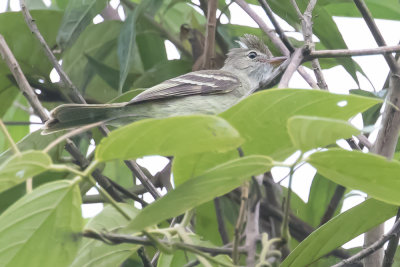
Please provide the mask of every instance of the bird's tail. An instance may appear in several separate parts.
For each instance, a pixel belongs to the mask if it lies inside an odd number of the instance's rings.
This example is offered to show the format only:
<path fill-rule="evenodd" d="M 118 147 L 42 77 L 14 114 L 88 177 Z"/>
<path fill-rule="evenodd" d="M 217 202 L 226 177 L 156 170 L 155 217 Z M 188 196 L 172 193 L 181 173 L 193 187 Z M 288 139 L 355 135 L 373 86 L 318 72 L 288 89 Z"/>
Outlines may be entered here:
<path fill-rule="evenodd" d="M 121 109 L 127 104 L 125 103 L 118 103 L 114 104 L 65 104 L 58 107 L 51 111 L 49 120 L 45 124 L 43 133 L 46 134 L 51 133 L 62 130 L 74 128 L 85 125 L 102 121 L 106 122 L 107 121 L 112 119 L 120 114 Z"/>

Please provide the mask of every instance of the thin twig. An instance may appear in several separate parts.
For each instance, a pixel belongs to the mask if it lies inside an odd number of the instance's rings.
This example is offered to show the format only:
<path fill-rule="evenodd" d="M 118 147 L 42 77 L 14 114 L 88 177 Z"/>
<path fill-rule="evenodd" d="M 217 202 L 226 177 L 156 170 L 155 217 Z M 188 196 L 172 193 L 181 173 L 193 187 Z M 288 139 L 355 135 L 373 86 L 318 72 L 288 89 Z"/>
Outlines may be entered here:
<path fill-rule="evenodd" d="M 388 243 L 387 249 L 386 249 L 384 257 L 382 264 L 382 267 L 391 267 L 394 262 L 394 257 L 399 244 L 399 233 L 397 233 L 397 234 L 391 237 Z M 396 220 L 396 222 L 399 221 L 400 215 L 400 208 L 397 213 Z"/>
<path fill-rule="evenodd" d="M 223 217 L 223 212 L 221 208 L 220 202 L 220 198 L 218 197 L 214 199 L 214 203 L 216 215 L 218 226 L 218 230 L 220 234 L 221 239 L 223 244 L 225 245 L 229 243 L 229 238 L 227 232 L 225 223 Z"/>
<path fill-rule="evenodd" d="M 307 55 L 305 57 L 306 59 L 311 58 L 331 58 L 342 57 L 363 56 L 376 55 L 390 53 L 400 52 L 400 45 L 396 45 L 394 46 L 381 46 L 376 48 L 362 49 L 351 50 L 347 49 L 326 50 L 312 51 Z"/>
<path fill-rule="evenodd" d="M 276 19 L 272 11 L 272 10 L 266 1 L 267 0 L 258 0 L 258 1 L 261 5 L 267 15 L 274 27 L 276 32 L 282 41 L 291 53 L 293 53 L 295 49 L 291 43 L 290 42 L 280 25 Z"/>
<path fill-rule="evenodd" d="M 103 241 L 108 241 L 114 244 L 128 243 L 132 244 L 147 245 L 154 245 L 153 241 L 147 238 L 128 235 L 109 233 L 101 233 L 88 229 L 83 232 L 83 237 L 91 238 Z M 217 255 L 221 254 L 224 255 L 231 255 L 233 248 L 216 248 L 185 244 L 178 242 L 172 242 L 165 240 L 158 240 L 158 242 L 170 247 L 178 244 L 193 248 L 203 252 L 210 253 Z M 237 251 L 241 254 L 246 254 L 245 248 L 240 247 Z"/>
<path fill-rule="evenodd" d="M 12 138 L 6 127 L 1 119 L 0 120 L 0 129 L 3 133 L 8 141 L 9 141 L 11 149 L 16 155 L 20 155 L 21 153 L 18 148 L 16 144 Z"/>
<path fill-rule="evenodd" d="M 390 238 L 398 236 L 400 231 L 400 220 L 397 220 L 396 222 L 388 233 L 382 236 L 375 242 L 366 248 L 363 249 L 359 252 L 347 259 L 343 260 L 339 263 L 332 266 L 333 267 L 338 267 L 345 266 L 349 264 L 357 262 L 361 260 L 370 255 L 382 247 Z"/>
<path fill-rule="evenodd" d="M 43 123 L 41 122 L 22 121 L 3 121 L 4 124 L 8 126 L 17 126 L 34 125 L 43 125 Z"/>
<path fill-rule="evenodd" d="M 241 200 L 239 212 L 234 231 L 233 248 L 232 255 L 233 263 L 237 265 L 239 261 L 240 256 L 238 251 L 240 239 L 240 234 L 241 234 L 246 217 L 246 207 L 248 198 L 249 188 L 249 182 L 246 182 L 242 185 L 241 189 L 242 193 L 241 194 Z"/>
<path fill-rule="evenodd" d="M 334 213 L 336 210 L 342 199 L 345 192 L 346 188 L 340 185 L 337 185 L 335 189 L 335 191 L 332 197 L 324 214 L 320 222 L 320 225 L 322 225 L 328 221 L 333 217 Z"/>
<path fill-rule="evenodd" d="M 376 24 L 368 8 L 363 0 L 354 0 L 354 2 L 363 17 L 373 36 L 376 42 L 379 46 L 387 46 L 385 41 Z M 392 55 L 388 54 L 384 54 L 385 59 L 390 69 L 393 73 L 397 73 L 399 69 L 395 59 Z"/>
<path fill-rule="evenodd" d="M 295 0 L 291 0 L 292 5 L 294 6 L 302 25 L 302 31 L 304 40 L 306 44 L 305 49 L 308 53 L 315 50 L 315 46 L 312 38 L 313 34 L 312 29 L 313 24 L 312 21 L 312 12 L 316 4 L 317 0 L 310 0 L 304 13 L 302 14 Z M 314 72 L 317 82 L 318 87 L 325 90 L 328 90 L 328 87 L 325 81 L 318 59 L 315 58 L 311 60 L 312 68 Z"/>
<path fill-rule="evenodd" d="M 72 91 L 72 95 L 74 102 L 79 103 L 85 104 L 86 102 L 82 96 L 62 68 L 57 59 L 54 55 L 41 34 L 38 29 L 35 21 L 32 17 L 27 7 L 26 8 L 25 0 L 20 0 L 20 7 L 27 25 L 31 31 L 39 41 L 44 50 L 44 51 L 54 67 L 59 75 L 61 80 L 65 85 L 68 89 Z"/>

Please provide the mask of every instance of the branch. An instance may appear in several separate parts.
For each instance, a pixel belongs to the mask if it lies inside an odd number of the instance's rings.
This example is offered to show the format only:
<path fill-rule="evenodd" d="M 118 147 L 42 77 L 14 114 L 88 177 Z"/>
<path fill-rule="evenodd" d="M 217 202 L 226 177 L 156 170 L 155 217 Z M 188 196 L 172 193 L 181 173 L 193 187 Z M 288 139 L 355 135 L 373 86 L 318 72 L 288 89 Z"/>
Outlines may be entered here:
<path fill-rule="evenodd" d="M 90 230 L 86 230 L 82 233 L 84 237 L 90 238 L 98 240 L 116 245 L 117 244 L 126 243 L 144 245 L 154 245 L 153 241 L 147 238 L 128 235 L 117 234 L 109 233 L 101 233 L 94 231 Z M 233 248 L 214 248 L 195 245 L 185 243 L 177 242 L 170 242 L 165 240 L 159 239 L 158 242 L 166 246 L 171 247 L 176 247 L 185 250 L 185 248 L 192 248 L 203 252 L 210 253 L 217 255 L 219 254 L 228 255 L 232 254 Z M 243 248 L 238 248 L 238 252 L 241 254 L 246 254 L 246 250 Z"/>
<path fill-rule="evenodd" d="M 332 266 L 333 267 L 338 267 L 345 266 L 348 264 L 354 263 L 359 261 L 365 258 L 373 253 L 382 247 L 389 239 L 394 237 L 398 237 L 400 230 L 400 220 L 397 220 L 396 222 L 390 231 L 386 234 L 382 236 L 375 242 L 368 247 L 362 250 L 351 257 L 347 259 L 343 260 L 339 263 Z"/>
<path fill-rule="evenodd" d="M 288 49 L 280 39 L 275 35 L 275 31 L 267 26 L 267 25 L 248 4 L 248 3 L 243 0 L 235 0 L 236 3 L 253 19 L 269 38 L 273 44 L 277 47 L 284 56 L 288 56 L 290 55 L 290 51 Z"/>
<path fill-rule="evenodd" d="M 207 15 L 207 26 L 205 40 L 205 44 L 203 54 L 203 61 L 202 68 L 205 69 L 213 69 L 215 66 L 215 41 L 216 21 L 217 1 L 215 0 L 209 0 L 208 2 Z"/>
<path fill-rule="evenodd" d="M 35 112 L 43 122 L 47 121 L 49 118 L 38 98 L 29 84 L 12 52 L 6 42 L 3 36 L 0 33 L 0 53 L 2 57 L 5 61 L 8 67 L 12 73 L 17 83 L 23 94 L 26 98 L 32 107 Z"/>
<path fill-rule="evenodd" d="M 340 185 L 337 185 L 335 191 L 321 220 L 320 225 L 321 226 L 332 218 L 334 213 L 343 197 L 346 188 Z"/>
<path fill-rule="evenodd" d="M 370 30 L 376 42 L 379 46 L 386 46 L 386 43 L 377 26 L 368 8 L 363 0 L 354 0 L 355 4 L 359 10 Z M 385 59 L 390 69 L 393 73 L 397 73 L 399 69 L 397 64 L 396 61 L 392 55 L 388 54 L 384 54 Z"/>
<path fill-rule="evenodd" d="M 389 53 L 400 52 L 400 45 L 396 45 L 394 46 L 383 46 L 376 48 L 363 49 L 351 50 L 347 49 L 327 50 L 312 51 L 306 56 L 305 57 L 306 59 L 311 58 L 331 58 L 342 57 L 361 56 L 376 55 Z"/>
<path fill-rule="evenodd" d="M 312 39 L 313 34 L 312 29 L 312 12 L 316 4 L 317 0 L 310 0 L 308 5 L 304 13 L 305 14 L 301 14 L 300 10 L 295 0 L 291 0 L 293 6 L 294 6 L 297 13 L 302 24 L 302 29 L 304 41 L 306 42 L 306 51 L 311 51 L 315 50 L 315 46 Z M 329 90 L 322 72 L 320 64 L 318 60 L 314 58 L 311 61 L 312 68 L 314 72 L 317 82 L 318 87 L 325 90 Z"/>
<path fill-rule="evenodd" d="M 394 257 L 399 244 L 399 234 L 397 233 L 396 235 L 391 237 L 388 243 L 387 249 L 386 249 L 382 265 L 382 267 L 391 267 L 394 262 Z M 400 208 L 397 213 L 396 220 L 396 222 L 399 221 L 400 215 Z"/>
<path fill-rule="evenodd" d="M 267 15 L 274 27 L 276 32 L 282 41 L 291 53 L 292 53 L 296 50 L 295 49 L 290 42 L 284 32 L 277 20 L 276 20 L 271 8 L 270 7 L 266 1 L 267 0 L 258 0 L 258 1 L 261 5 Z"/>
<path fill-rule="evenodd" d="M 218 226 L 218 230 L 220 234 L 222 242 L 225 246 L 228 242 L 229 244 L 229 239 L 225 223 L 223 217 L 223 212 L 221 208 L 220 202 L 220 198 L 218 197 L 216 198 L 214 198 L 214 203 L 216 215 Z"/>
<path fill-rule="evenodd" d="M 278 88 L 288 88 L 288 85 L 289 81 L 295 72 L 302 62 L 304 58 L 303 56 L 302 49 L 296 49 L 296 51 L 294 52 L 290 62 L 280 81 L 278 85 Z"/>
<path fill-rule="evenodd" d="M 53 65 L 60 77 L 60 78 L 67 87 L 70 91 L 71 89 L 74 102 L 79 103 L 86 103 L 85 99 L 81 96 L 78 90 L 63 70 L 61 66 L 56 58 L 50 49 L 43 37 L 40 33 L 35 22 L 25 4 L 25 0 L 20 0 L 20 6 L 25 19 L 26 23 L 31 31 L 39 41 L 43 49 L 50 61 Z"/>

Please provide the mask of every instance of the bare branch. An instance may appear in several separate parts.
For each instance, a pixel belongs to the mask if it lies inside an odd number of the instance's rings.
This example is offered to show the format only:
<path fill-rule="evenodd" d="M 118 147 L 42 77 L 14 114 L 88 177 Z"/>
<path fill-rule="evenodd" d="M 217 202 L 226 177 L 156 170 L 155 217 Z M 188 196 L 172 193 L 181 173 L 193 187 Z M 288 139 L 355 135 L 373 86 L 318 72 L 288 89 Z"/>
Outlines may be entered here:
<path fill-rule="evenodd" d="M 87 230 L 82 233 L 84 237 L 90 238 L 114 244 L 129 243 L 133 244 L 148 245 L 154 245 L 153 241 L 147 238 L 128 235 L 109 233 L 101 233 L 91 230 Z M 181 249 L 185 249 L 185 247 L 189 248 L 193 248 L 200 251 L 217 255 L 219 254 L 230 255 L 234 249 L 230 248 L 214 248 L 195 245 L 185 243 L 177 242 L 170 242 L 165 240 L 159 239 L 158 242 L 170 247 L 176 247 Z M 246 250 L 243 248 L 238 248 L 238 253 L 242 254 L 246 254 Z"/>
<path fill-rule="evenodd" d="M 382 265 L 382 267 L 391 267 L 394 262 L 394 257 L 399 244 L 399 233 L 397 233 L 397 234 L 391 237 L 388 243 L 387 249 L 386 249 Z M 400 215 L 400 208 L 397 213 L 396 220 L 396 222 L 399 221 Z"/>
<path fill-rule="evenodd" d="M 346 188 L 340 185 L 337 185 L 335 189 L 335 191 L 321 220 L 320 225 L 321 226 L 332 218 L 345 192 Z"/>
<path fill-rule="evenodd" d="M 339 263 L 332 266 L 333 267 L 338 267 L 345 266 L 348 264 L 354 263 L 359 261 L 370 255 L 382 247 L 390 238 L 398 236 L 400 231 L 400 220 L 397 220 L 396 222 L 390 231 L 386 234 L 382 236 L 375 242 L 368 247 L 362 250 L 351 257 L 347 259 L 343 260 Z"/>
<path fill-rule="evenodd" d="M 216 19 L 217 1 L 215 0 L 209 0 L 208 2 L 207 15 L 207 26 L 205 39 L 205 43 L 203 55 L 203 64 L 202 68 L 205 69 L 213 69 L 215 66 L 215 39 L 216 23 Z"/>
<path fill-rule="evenodd" d="M 376 48 L 363 49 L 351 50 L 347 49 L 327 50 L 312 51 L 306 56 L 306 60 L 308 58 L 331 58 L 342 57 L 361 56 L 376 55 L 396 52 L 400 52 L 400 45 L 397 45 L 393 46 L 383 46 Z"/>
<path fill-rule="evenodd" d="M 363 0 L 354 0 L 355 4 L 359 10 L 370 30 L 376 42 L 379 46 L 386 46 L 386 43 L 377 26 L 368 8 Z M 399 69 L 397 64 L 396 61 L 392 55 L 388 54 L 384 54 L 385 59 L 390 68 L 393 73 L 397 73 Z"/>
<path fill-rule="evenodd" d="M 227 232 L 225 223 L 223 219 L 223 212 L 221 208 L 220 202 L 220 198 L 218 197 L 214 199 L 214 203 L 217 221 L 218 225 L 218 229 L 222 240 L 222 243 L 225 245 L 230 242 L 229 241 L 228 233 Z"/>
<path fill-rule="evenodd" d="M 40 33 L 38 29 L 35 21 L 32 17 L 28 9 L 25 4 L 25 0 L 20 0 L 20 4 L 22 12 L 24 16 L 26 23 L 31 31 L 39 41 L 44 51 L 56 70 L 60 77 L 63 83 L 73 92 L 72 94 L 74 102 L 79 103 L 86 103 L 85 99 L 81 96 L 78 90 L 69 78 L 64 71 L 56 58 L 50 49 L 43 37 Z"/>
<path fill-rule="evenodd" d="M 276 32 L 282 41 L 291 53 L 293 53 L 295 49 L 294 48 L 288 39 L 280 25 L 277 20 L 276 20 L 271 8 L 270 7 L 266 1 L 267 0 L 258 0 L 264 10 L 274 27 Z"/>
<path fill-rule="evenodd" d="M 294 52 L 290 62 L 280 81 L 278 85 L 278 88 L 287 88 L 288 86 L 289 81 L 295 72 L 302 62 L 304 57 L 303 56 L 302 49 L 296 49 L 296 51 Z"/>
<path fill-rule="evenodd" d="M 0 52 L 2 57 L 5 61 L 8 67 L 12 73 L 19 87 L 24 95 L 25 96 L 35 112 L 43 122 L 47 121 L 49 118 L 44 108 L 28 82 L 19 65 L 12 52 L 6 42 L 3 36 L 0 33 Z"/>

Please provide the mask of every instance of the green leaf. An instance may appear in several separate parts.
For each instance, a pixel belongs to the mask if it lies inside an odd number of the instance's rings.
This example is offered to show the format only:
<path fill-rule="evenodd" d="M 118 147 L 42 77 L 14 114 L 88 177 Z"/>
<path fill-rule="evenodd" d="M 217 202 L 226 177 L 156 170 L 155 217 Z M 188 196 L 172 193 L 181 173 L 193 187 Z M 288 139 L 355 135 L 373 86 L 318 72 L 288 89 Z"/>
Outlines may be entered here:
<path fill-rule="evenodd" d="M 397 207 L 372 199 L 368 199 L 359 205 L 335 217 L 312 233 L 294 249 L 290 255 L 282 262 L 281 267 L 288 267 L 307 266 L 318 259 L 357 236 L 365 232 L 395 215 L 397 211 Z"/>
<path fill-rule="evenodd" d="M 80 239 L 80 233 L 82 229 L 81 200 L 79 188 L 75 182 L 67 181 L 64 180 L 45 184 L 26 195 L 6 210 L 0 217 L 0 261 L 2 266 L 7 267 L 22 266 L 39 267 L 68 266 L 74 258 L 77 251 Z"/>
<path fill-rule="evenodd" d="M 400 6 L 398 0 L 387 0 L 383 1 L 379 0 L 366 0 L 365 2 L 371 12 L 373 17 L 376 19 L 399 20 L 400 12 Z M 327 11 L 333 16 L 356 17 L 361 17 L 361 14 L 357 8 L 352 1 L 333 1 L 325 0 L 320 3 L 324 4 Z"/>
<path fill-rule="evenodd" d="M 219 115 L 224 118 L 240 132 L 241 136 L 246 139 L 243 148 L 245 155 L 254 154 L 262 154 L 270 156 L 277 159 L 283 159 L 288 156 L 296 150 L 290 139 L 287 129 L 287 122 L 289 118 L 295 115 L 312 116 L 324 117 L 333 119 L 346 120 L 374 105 L 381 102 L 381 100 L 370 98 L 351 95 L 345 95 L 333 94 L 328 92 L 315 90 L 291 89 L 271 89 L 266 91 L 254 94 L 245 99 L 238 104 Z"/>
<path fill-rule="evenodd" d="M 363 191 L 372 197 L 391 204 L 400 205 L 400 199 L 398 194 L 400 190 L 400 162 L 395 160 L 389 161 L 384 157 L 372 154 L 368 154 L 357 151 L 349 151 L 337 149 L 333 149 L 327 151 L 317 152 L 309 156 L 307 162 L 314 166 L 320 174 L 334 182 L 353 189 L 357 189 Z"/>
<path fill-rule="evenodd" d="M 46 77 L 50 72 L 53 67 L 49 60 L 43 60 L 46 56 L 40 44 L 30 31 L 25 22 L 21 12 L 6 12 L 4 13 L 0 13 L 0 31 L 21 67 L 25 75 L 36 75 L 36 77 Z M 62 12 L 50 10 L 33 10 L 31 13 L 37 24 L 39 30 L 50 47 L 53 47 L 57 44 L 55 39 L 62 15 Z M 2 76 L 10 73 L 9 69 L 2 59 L 0 62 L 0 76 Z M 3 88 L 3 83 L 0 87 Z"/>
<path fill-rule="evenodd" d="M 20 151 L 35 150 L 41 150 L 47 147 L 48 144 L 65 133 L 56 133 L 49 135 L 41 135 L 42 130 L 37 130 L 24 137 L 21 141 L 17 143 L 17 146 Z M 59 157 L 63 149 L 65 142 L 61 142 L 57 147 L 52 149 L 48 154 L 52 159 L 54 163 Z M 6 160 L 13 155 L 13 151 L 9 149 L 0 155 L 0 164 Z"/>
<path fill-rule="evenodd" d="M 361 132 L 347 121 L 309 116 L 294 116 L 289 118 L 287 126 L 290 137 L 294 145 L 299 149 L 305 152 L 314 148 L 323 147 L 333 143 L 337 140 L 343 138 L 348 138 Z"/>
<path fill-rule="evenodd" d="M 110 135 L 102 140 L 96 151 L 96 160 L 103 161 L 114 159 L 121 159 L 136 158 L 148 155 L 162 155 L 166 156 L 175 155 L 183 155 L 208 151 L 227 151 L 238 147 L 242 143 L 242 139 L 236 130 L 232 127 L 224 120 L 216 116 L 202 115 L 194 115 L 190 116 L 185 116 L 173 117 L 162 119 L 148 119 L 139 121 L 120 128 L 110 133 Z"/>
<path fill-rule="evenodd" d="M 145 91 L 145 89 L 132 89 L 115 98 L 108 102 L 111 103 L 115 103 L 128 102 L 134 98 L 136 96 L 141 93 Z"/>
<path fill-rule="evenodd" d="M 136 23 L 135 12 L 130 12 L 123 24 L 118 40 L 118 56 L 120 64 L 120 74 L 118 91 L 120 95 L 126 79 L 134 58 L 136 53 L 134 53 L 135 49 L 136 36 L 135 23 Z"/>
<path fill-rule="evenodd" d="M 370 108 L 364 112 L 362 114 L 364 127 L 371 125 L 374 125 L 381 114 L 380 109 L 381 111 L 382 103 L 379 103 Z M 354 94 L 363 96 L 379 98 L 383 100 L 385 99 L 387 92 L 386 88 L 382 90 L 377 93 L 369 92 L 364 90 L 358 89 L 353 89 L 349 91 L 352 94 Z"/>
<path fill-rule="evenodd" d="M 291 141 L 287 129 L 287 120 L 294 115 L 315 116 L 342 120 L 346 120 L 376 104 L 382 102 L 381 100 L 351 95 L 341 95 L 319 90 L 289 89 L 271 89 L 253 94 L 220 115 L 239 131 L 241 137 L 247 139 L 242 146 L 245 155 L 258 154 L 267 155 L 277 160 L 283 160 L 297 150 Z M 223 154 L 210 153 L 195 155 L 189 155 L 179 158 L 179 155 L 175 158 L 173 167 L 174 175 L 174 179 L 180 180 L 184 180 L 197 175 L 201 173 L 205 170 L 233 158 L 237 157 L 237 151 L 233 151 Z"/>
<path fill-rule="evenodd" d="M 91 24 L 94 17 L 98 14 L 105 8 L 107 1 L 103 0 L 88 0 L 84 1 L 80 0 L 70 0 L 65 10 L 63 18 L 57 37 L 57 42 L 60 46 L 64 50 L 72 45 L 77 39 L 81 33 L 85 30 L 87 26 Z"/>
<path fill-rule="evenodd" d="M 239 186 L 245 181 L 251 179 L 251 176 L 266 172 L 272 167 L 273 162 L 269 157 L 261 156 L 249 156 L 227 162 L 207 171 L 200 176 L 191 179 L 140 211 L 136 217 L 129 223 L 128 230 L 140 231 L 147 227 L 161 222 L 166 219 L 177 216 L 188 210 L 213 199 L 214 198 L 225 194 Z M 171 211 L 170 207 L 174 207 Z"/>
<path fill-rule="evenodd" d="M 79 267 L 83 266 L 87 267 L 106 266 L 119 266 L 136 251 L 140 246 L 132 244 L 126 244 L 110 245 L 102 241 L 88 238 L 84 238 L 78 250 L 78 252 L 73 262 L 69 267 Z M 101 212 L 89 221 L 85 228 L 100 231 L 105 231 L 112 232 L 125 227 L 128 223 L 127 219 L 118 212 L 114 207 L 107 205 Z M 121 203 L 117 203 L 126 213 L 132 217 L 134 217 L 137 211 L 132 205 Z"/>
<path fill-rule="evenodd" d="M 309 224 L 316 228 L 320 225 L 321 220 L 326 211 L 334 193 L 338 185 L 328 179 L 317 173 L 314 177 L 312 182 L 308 199 L 306 206 L 306 213 L 304 217 Z M 342 204 L 342 200 L 336 210 L 334 214 L 338 214 L 340 212 Z"/>
<path fill-rule="evenodd" d="M 20 154 L 16 154 L 4 162 L 0 166 L 0 192 L 5 190 L 18 184 L 23 182 L 27 179 L 32 177 L 45 171 L 49 168 L 52 162 L 50 157 L 45 153 L 41 151 L 27 151 Z"/>

